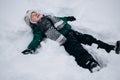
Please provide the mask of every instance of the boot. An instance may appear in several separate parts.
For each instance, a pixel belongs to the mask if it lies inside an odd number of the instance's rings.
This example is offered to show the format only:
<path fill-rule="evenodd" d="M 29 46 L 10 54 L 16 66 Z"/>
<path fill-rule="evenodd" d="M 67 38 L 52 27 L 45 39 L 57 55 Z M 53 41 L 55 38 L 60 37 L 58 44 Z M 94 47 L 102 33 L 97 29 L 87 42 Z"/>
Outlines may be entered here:
<path fill-rule="evenodd" d="M 116 54 L 120 54 L 120 41 L 117 41 L 116 43 L 115 50 Z"/>
<path fill-rule="evenodd" d="M 88 65 L 88 68 L 91 73 L 99 71 L 101 68 L 97 62 L 95 61 L 87 61 L 86 65 Z"/>

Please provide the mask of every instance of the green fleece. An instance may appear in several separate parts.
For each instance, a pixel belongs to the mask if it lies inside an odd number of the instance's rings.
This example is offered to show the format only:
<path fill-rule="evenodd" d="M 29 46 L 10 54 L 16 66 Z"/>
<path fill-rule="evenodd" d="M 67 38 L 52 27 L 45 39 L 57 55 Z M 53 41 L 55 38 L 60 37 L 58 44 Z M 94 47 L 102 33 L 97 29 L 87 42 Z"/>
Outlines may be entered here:
<path fill-rule="evenodd" d="M 34 27 L 36 28 L 32 29 L 33 33 L 33 39 L 30 44 L 29 43 L 28 49 L 31 49 L 35 51 L 40 44 L 40 43 L 43 39 L 45 37 L 42 33 L 39 27 Z M 71 28 L 71 24 L 70 26 L 67 22 L 67 19 L 64 17 L 57 17 L 61 19 L 65 22 L 66 22 L 66 26 L 58 32 L 62 33 L 60 34 L 66 35 Z"/>

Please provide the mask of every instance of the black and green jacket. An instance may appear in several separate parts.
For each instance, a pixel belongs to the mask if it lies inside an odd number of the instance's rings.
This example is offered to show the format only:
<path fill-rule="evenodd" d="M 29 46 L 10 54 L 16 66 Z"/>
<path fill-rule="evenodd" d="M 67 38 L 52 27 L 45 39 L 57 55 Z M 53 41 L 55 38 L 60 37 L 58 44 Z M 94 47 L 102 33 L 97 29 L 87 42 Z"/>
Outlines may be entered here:
<path fill-rule="evenodd" d="M 33 39 L 29 45 L 28 44 L 28 49 L 31 49 L 35 51 L 40 44 L 40 43 L 45 37 L 42 32 L 41 33 L 40 27 L 34 26 L 34 28 L 32 28 L 33 35 Z M 67 22 L 68 21 L 66 17 L 57 17 L 63 20 L 66 24 L 64 28 L 62 28 L 59 32 L 65 36 L 71 28 L 71 24 L 70 26 Z"/>

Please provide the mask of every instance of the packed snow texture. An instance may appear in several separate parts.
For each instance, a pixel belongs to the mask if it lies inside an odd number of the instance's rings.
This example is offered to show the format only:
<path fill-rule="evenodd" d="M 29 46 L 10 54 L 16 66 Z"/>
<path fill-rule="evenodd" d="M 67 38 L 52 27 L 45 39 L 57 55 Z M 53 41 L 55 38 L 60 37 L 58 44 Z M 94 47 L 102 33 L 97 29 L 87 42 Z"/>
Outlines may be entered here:
<path fill-rule="evenodd" d="M 83 45 L 88 51 L 92 51 L 104 58 L 107 64 L 108 65 L 101 70 L 101 71 L 93 73 L 91 73 L 86 69 L 84 69 L 78 66 L 75 61 L 73 56 L 71 56 L 65 51 L 63 46 L 59 46 L 59 44 L 55 42 L 48 39 L 44 40 L 46 41 L 41 42 L 42 47 L 38 48 L 35 55 L 23 55 L 21 52 L 26 49 L 28 45 L 32 39 L 33 36 L 30 27 L 27 26 L 24 21 L 24 17 L 27 10 L 32 9 L 39 10 L 42 12 L 41 13 L 54 15 L 59 16 L 75 16 L 77 20 L 73 22 L 70 22 L 73 28 L 74 29 L 78 31 L 83 33 L 87 33 L 92 35 L 98 39 L 110 44 L 115 45 L 116 41 L 120 39 L 120 0 L 0 0 L 0 80 L 89 80 L 120 80 L 120 55 L 114 54 L 116 53 L 112 50 L 109 54 L 102 49 L 96 49 L 98 45 L 94 44 L 91 46 Z"/>

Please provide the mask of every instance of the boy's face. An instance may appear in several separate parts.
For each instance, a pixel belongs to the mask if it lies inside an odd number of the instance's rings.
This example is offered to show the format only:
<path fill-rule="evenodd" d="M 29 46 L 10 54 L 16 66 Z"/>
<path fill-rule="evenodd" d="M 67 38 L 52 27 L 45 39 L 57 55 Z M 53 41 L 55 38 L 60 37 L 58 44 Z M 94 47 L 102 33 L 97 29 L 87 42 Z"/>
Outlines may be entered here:
<path fill-rule="evenodd" d="M 31 19 L 33 22 L 37 22 L 44 16 L 41 14 L 36 12 L 32 12 L 31 15 Z"/>

